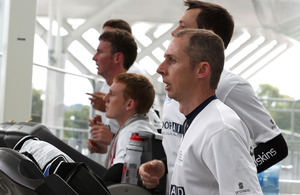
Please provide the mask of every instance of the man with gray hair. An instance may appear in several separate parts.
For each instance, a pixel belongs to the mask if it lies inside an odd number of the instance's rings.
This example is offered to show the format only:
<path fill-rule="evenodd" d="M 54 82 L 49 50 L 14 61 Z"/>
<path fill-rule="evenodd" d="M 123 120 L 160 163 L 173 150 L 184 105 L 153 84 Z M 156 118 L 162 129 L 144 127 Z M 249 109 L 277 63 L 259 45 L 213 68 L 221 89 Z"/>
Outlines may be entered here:
<path fill-rule="evenodd" d="M 168 97 L 173 99 L 179 102 L 179 110 L 186 118 L 184 125 L 182 142 L 179 149 L 169 187 L 169 195 L 186 194 L 262 194 L 260 186 L 258 181 L 256 168 L 251 153 L 252 149 L 249 132 L 245 124 L 234 111 L 219 100 L 216 95 L 216 91 L 221 74 L 223 70 L 224 62 L 224 45 L 220 37 L 210 31 L 201 29 L 195 30 L 190 29 L 179 31 L 173 35 L 174 37 L 165 53 L 165 59 L 158 68 L 157 72 L 162 75 Z M 152 164 L 157 162 L 151 161 L 140 166 L 140 175 L 146 187 L 149 187 L 147 182 L 148 176 L 154 175 L 148 172 L 152 169 Z M 164 173 L 164 165 L 160 162 L 161 172 L 162 176 Z"/>

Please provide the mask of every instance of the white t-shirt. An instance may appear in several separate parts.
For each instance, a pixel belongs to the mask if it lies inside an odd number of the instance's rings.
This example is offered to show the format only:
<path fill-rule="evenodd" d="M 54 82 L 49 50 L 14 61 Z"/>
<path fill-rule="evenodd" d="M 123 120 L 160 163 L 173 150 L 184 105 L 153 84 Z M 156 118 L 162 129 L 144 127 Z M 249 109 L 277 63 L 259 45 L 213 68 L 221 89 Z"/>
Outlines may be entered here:
<path fill-rule="evenodd" d="M 251 86 L 247 81 L 232 73 L 226 70 L 223 70 L 216 93 L 216 97 L 236 112 L 241 119 L 246 125 L 250 133 L 250 137 L 256 144 L 268 141 L 280 134 L 280 130 L 275 123 L 270 115 L 257 98 Z M 167 158 L 169 180 L 172 174 L 175 160 L 181 143 L 182 133 L 182 125 L 185 119 L 185 116 L 179 112 L 179 103 L 172 99 L 166 97 L 163 109 L 163 113 L 162 117 L 163 123 L 162 133 L 163 137 L 163 144 Z"/>
<path fill-rule="evenodd" d="M 246 126 L 232 110 L 227 106 L 223 104 L 220 100 L 216 99 L 209 103 L 195 118 L 190 125 L 182 141 L 175 164 L 173 174 L 170 185 L 169 195 L 208 194 L 212 195 L 223 194 L 262 194 L 256 172 L 256 167 L 250 154 L 251 142 L 248 130 Z"/>
<path fill-rule="evenodd" d="M 157 133 L 157 131 L 155 127 L 149 123 L 149 120 L 147 116 L 138 114 L 133 116 L 126 121 L 124 125 L 119 131 L 115 137 L 112 143 L 112 153 L 114 153 L 114 158 L 112 163 L 110 164 L 113 165 L 119 163 L 124 163 L 126 152 L 126 146 L 129 145 L 131 135 L 134 133 L 147 132 L 153 133 L 153 134 Z"/>

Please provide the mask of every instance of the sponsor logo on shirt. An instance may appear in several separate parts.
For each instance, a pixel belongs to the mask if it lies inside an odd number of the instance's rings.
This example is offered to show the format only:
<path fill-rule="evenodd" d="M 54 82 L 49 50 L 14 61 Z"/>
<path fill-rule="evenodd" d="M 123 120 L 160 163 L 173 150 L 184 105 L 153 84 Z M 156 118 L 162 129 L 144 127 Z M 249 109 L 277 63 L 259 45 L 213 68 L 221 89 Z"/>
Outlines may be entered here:
<path fill-rule="evenodd" d="M 250 154 L 253 158 L 254 154 L 254 150 L 252 146 L 250 146 Z"/>
<path fill-rule="evenodd" d="M 250 189 L 244 189 L 244 184 L 241 182 L 238 183 L 239 191 L 238 189 L 235 193 L 236 195 L 241 194 L 247 193 L 247 195 L 250 191 Z"/>
<path fill-rule="evenodd" d="M 183 150 L 179 150 L 176 160 L 176 163 L 181 166 L 183 166 L 184 151 Z"/>
<path fill-rule="evenodd" d="M 172 130 L 172 131 L 177 133 L 179 134 L 183 134 L 183 126 L 184 125 L 180 124 L 174 122 L 164 121 L 163 123 L 163 127 L 164 129 L 168 129 Z"/>
<path fill-rule="evenodd" d="M 255 165 L 258 166 L 262 164 L 266 161 L 273 157 L 277 154 L 276 150 L 273 148 L 272 148 L 267 152 L 265 153 L 263 152 L 256 157 L 255 160 Z"/>
<path fill-rule="evenodd" d="M 276 126 L 275 122 L 271 119 L 270 120 L 271 124 L 272 124 L 271 128 L 273 131 L 276 127 Z"/>
<path fill-rule="evenodd" d="M 170 190 L 170 195 L 185 195 L 184 187 L 180 187 L 175 185 L 171 185 Z"/>

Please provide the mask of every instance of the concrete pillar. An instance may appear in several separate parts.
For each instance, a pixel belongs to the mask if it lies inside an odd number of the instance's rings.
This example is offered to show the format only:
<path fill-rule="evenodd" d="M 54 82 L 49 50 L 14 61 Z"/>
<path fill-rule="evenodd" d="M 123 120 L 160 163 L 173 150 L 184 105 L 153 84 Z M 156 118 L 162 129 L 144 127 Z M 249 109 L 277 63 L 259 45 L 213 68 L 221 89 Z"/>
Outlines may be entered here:
<path fill-rule="evenodd" d="M 0 122 L 7 121 L 13 119 L 18 122 L 29 120 L 31 116 L 32 85 L 33 48 L 34 44 L 35 25 L 36 17 L 36 0 L 4 0 L 5 7 L 4 10 L 2 49 L 3 53 L 1 65 L 0 86 Z"/>

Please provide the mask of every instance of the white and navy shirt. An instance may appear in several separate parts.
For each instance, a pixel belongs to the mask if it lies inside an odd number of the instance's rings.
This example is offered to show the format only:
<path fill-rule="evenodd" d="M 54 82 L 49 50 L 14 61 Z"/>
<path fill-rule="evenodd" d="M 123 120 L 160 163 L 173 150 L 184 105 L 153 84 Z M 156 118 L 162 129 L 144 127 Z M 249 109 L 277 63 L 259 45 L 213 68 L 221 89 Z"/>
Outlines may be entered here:
<path fill-rule="evenodd" d="M 225 194 L 262 194 L 259 183 L 257 178 L 256 169 L 253 159 L 250 154 L 251 144 L 249 133 L 245 124 L 240 119 L 235 112 L 225 105 L 219 100 L 212 96 L 187 117 L 188 129 L 185 134 L 178 152 L 177 158 L 175 162 L 173 173 L 169 188 L 169 195 L 202 194 L 208 194 L 212 195 Z"/>
<path fill-rule="evenodd" d="M 241 119 L 246 125 L 249 131 L 251 139 L 257 144 L 267 142 L 280 134 L 280 130 L 275 123 L 270 115 L 256 96 L 251 86 L 247 81 L 232 73 L 226 70 L 223 70 L 218 87 L 216 91 L 216 94 L 219 100 L 220 100 L 236 112 Z M 166 97 L 163 109 L 163 113 L 162 117 L 163 123 L 162 133 L 163 137 L 163 144 L 167 158 L 169 181 L 172 174 L 175 160 L 180 146 L 183 135 L 183 129 L 182 125 L 185 120 L 185 116 L 179 112 L 179 103 L 172 99 Z"/>

